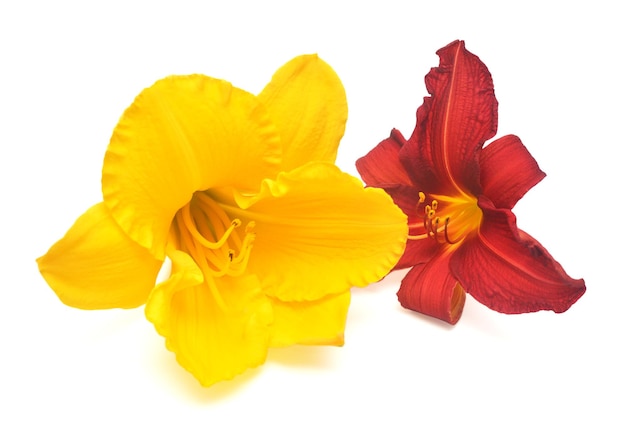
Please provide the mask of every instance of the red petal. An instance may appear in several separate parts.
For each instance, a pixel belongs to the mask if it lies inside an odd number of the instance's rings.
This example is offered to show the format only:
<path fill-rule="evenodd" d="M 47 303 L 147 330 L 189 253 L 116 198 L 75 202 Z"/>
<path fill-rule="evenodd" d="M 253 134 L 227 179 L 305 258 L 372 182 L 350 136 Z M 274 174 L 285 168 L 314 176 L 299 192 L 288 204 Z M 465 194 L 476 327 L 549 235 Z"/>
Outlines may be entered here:
<path fill-rule="evenodd" d="M 477 57 L 466 50 L 462 41 L 456 41 L 438 51 L 440 58 L 439 68 L 433 68 L 426 77 L 426 87 L 431 96 L 424 99 L 424 104 L 418 109 L 416 129 L 401 152 L 401 158 L 407 169 L 411 171 L 414 182 L 424 192 L 447 192 L 454 189 L 462 188 L 477 194 L 480 192 L 478 153 L 485 141 L 495 135 L 497 124 L 497 102 L 495 98 L 491 76 L 487 68 Z"/>
<path fill-rule="evenodd" d="M 435 253 L 441 248 L 441 245 L 434 240 L 426 238 L 422 240 L 407 240 L 405 250 L 402 256 L 394 268 L 395 269 L 401 269 L 413 266 L 427 261 L 432 258 Z"/>
<path fill-rule="evenodd" d="M 515 217 L 511 211 L 504 209 L 495 209 L 487 198 L 481 197 L 478 202 L 483 212 L 483 222 L 479 231 L 474 238 L 468 238 L 455 253 L 450 262 L 450 268 L 463 287 L 479 301 L 494 310 L 510 314 L 532 312 L 540 310 L 552 310 L 558 313 L 566 311 L 586 290 L 584 281 L 570 278 L 563 269 L 537 241 L 527 234 L 517 229 Z"/>
<path fill-rule="evenodd" d="M 443 320 L 454 325 L 460 318 L 465 301 L 465 293 L 457 281 L 450 272 L 449 265 L 451 253 L 442 252 L 425 264 L 417 265 L 410 270 L 402 281 L 398 295 L 399 300 L 403 307 Z"/>
<path fill-rule="evenodd" d="M 480 176 L 483 192 L 493 203 L 496 207 L 511 209 L 526 192 L 545 177 L 545 173 L 539 169 L 538 164 L 522 143 L 518 137 L 512 135 L 508 135 L 493 142 L 481 151 L 480 160 L 481 172 Z"/>
<path fill-rule="evenodd" d="M 367 185 L 376 187 L 385 188 L 397 185 L 411 185 L 411 180 L 399 159 L 399 151 L 406 141 L 402 135 L 398 130 L 393 129 L 389 137 L 381 142 L 366 155 L 356 161 L 356 167 L 363 180 Z"/>

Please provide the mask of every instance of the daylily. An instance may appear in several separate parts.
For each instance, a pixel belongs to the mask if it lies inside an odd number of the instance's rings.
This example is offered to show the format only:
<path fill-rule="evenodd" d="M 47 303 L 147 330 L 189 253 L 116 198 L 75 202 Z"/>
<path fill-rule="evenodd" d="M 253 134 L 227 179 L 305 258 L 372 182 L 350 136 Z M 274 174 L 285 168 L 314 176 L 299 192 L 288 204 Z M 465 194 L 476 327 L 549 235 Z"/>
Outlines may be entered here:
<path fill-rule="evenodd" d="M 62 238 L 38 262 L 41 274 L 65 304 L 83 309 L 128 308 L 146 304 L 145 313 L 181 365 L 206 386 L 231 377 L 264 362 L 269 347 L 303 344 L 342 345 L 351 286 L 363 286 L 382 278 L 395 265 L 404 250 L 407 233 L 406 217 L 383 190 L 367 188 L 356 178 L 343 173 L 333 164 L 348 114 L 344 88 L 333 70 L 315 55 L 297 57 L 279 69 L 258 97 L 235 87 L 228 82 L 201 75 L 167 77 L 141 92 L 116 125 L 104 159 L 102 177 L 103 201 L 88 209 Z M 155 287 L 157 276 L 166 256 L 172 261 L 171 276 Z"/>
<path fill-rule="evenodd" d="M 401 284 L 398 295 L 402 306 L 455 324 L 461 316 L 466 292 L 491 309 L 509 314 L 548 310 L 564 313 L 585 291 L 584 281 L 571 279 L 546 250 L 531 236 L 517 228 L 515 216 L 511 210 L 520 198 L 545 176 L 518 137 L 508 134 L 483 148 L 484 143 L 497 133 L 497 105 L 490 73 L 480 59 L 466 50 L 463 41 L 456 41 L 438 51 L 441 63 L 425 77 L 429 95 L 418 110 L 415 130 L 407 141 L 397 129 L 357 163 L 357 169 L 367 185 L 385 189 L 408 216 L 410 232 L 406 250 L 395 269 L 411 267 Z"/>

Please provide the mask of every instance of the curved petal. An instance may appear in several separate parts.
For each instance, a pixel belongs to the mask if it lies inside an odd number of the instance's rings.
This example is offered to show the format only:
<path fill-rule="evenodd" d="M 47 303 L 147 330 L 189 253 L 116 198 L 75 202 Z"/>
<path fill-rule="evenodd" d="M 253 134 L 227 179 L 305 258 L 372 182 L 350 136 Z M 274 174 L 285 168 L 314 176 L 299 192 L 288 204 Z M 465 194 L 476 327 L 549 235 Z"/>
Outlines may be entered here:
<path fill-rule="evenodd" d="M 232 185 L 244 191 L 257 191 L 262 178 L 274 176 L 278 170 L 280 158 L 280 139 L 264 108 L 254 96 L 223 81 L 199 75 L 165 77 L 142 92 L 125 112 L 115 129 L 104 159 L 102 182 L 104 201 L 118 223 L 132 238 L 159 258 L 165 255 L 165 244 L 171 221 L 176 211 L 189 201 L 194 191 L 216 186 Z"/>
<path fill-rule="evenodd" d="M 496 140 L 481 150 L 480 161 L 481 170 L 480 179 L 484 194 L 491 200 L 496 207 L 512 209 L 525 193 L 545 177 L 545 173 L 540 170 L 537 163 L 517 136 L 509 135 Z"/>
<path fill-rule="evenodd" d="M 405 251 L 400 259 L 394 268 L 395 269 L 401 269 L 413 266 L 417 264 L 424 263 L 432 258 L 437 252 L 441 248 L 441 244 L 431 238 L 425 238 L 416 240 L 409 238 L 407 241 Z"/>
<path fill-rule="evenodd" d="M 407 233 L 406 217 L 393 203 L 390 197 L 380 189 L 364 188 L 359 180 L 342 172 L 334 165 L 320 162 L 307 165 L 279 175 L 275 181 L 266 180 L 259 195 L 246 200 L 238 198 L 240 208 L 230 205 L 222 206 L 230 217 L 255 221 L 256 236 L 248 267 L 250 272 L 258 275 L 266 292 L 283 301 L 315 300 L 327 295 L 345 292 L 352 286 L 364 286 L 380 279 L 395 265 L 404 250 Z"/>
<path fill-rule="evenodd" d="M 490 73 L 480 59 L 466 50 L 463 41 L 456 41 L 436 52 L 440 58 L 440 66 L 432 69 L 426 77 L 426 87 L 431 96 L 424 99 L 424 104 L 418 109 L 416 129 L 402 150 L 401 158 L 407 169 L 414 173 L 413 177 L 420 191 L 446 193 L 463 188 L 478 195 L 480 188 L 478 179 L 479 173 L 478 152 L 486 140 L 494 136 L 497 128 L 497 105 Z"/>
<path fill-rule="evenodd" d="M 153 287 L 162 262 L 156 259 L 146 250 L 128 238 L 111 217 L 104 204 L 100 203 L 90 208 L 79 217 L 63 238 L 54 244 L 45 255 L 37 260 L 40 272 L 46 281 L 64 303 L 70 306 L 85 309 L 130 308 L 144 304 Z"/>
<path fill-rule="evenodd" d="M 350 292 L 346 292 L 335 295 L 331 295 L 315 301 L 304 301 L 284 302 L 276 299 L 272 299 L 274 314 L 274 322 L 270 344 L 274 347 L 286 346 L 295 344 L 314 345 L 329 345 L 342 346 L 344 342 L 344 331 L 350 300 Z"/>
<path fill-rule="evenodd" d="M 451 259 L 451 269 L 463 287 L 479 301 L 490 308 L 499 312 L 511 314 L 531 312 L 542 310 L 552 310 L 558 313 L 566 311 L 585 291 L 585 281 L 571 279 L 563 269 L 539 243 L 527 234 L 517 229 L 515 216 L 508 210 L 494 209 L 485 198 L 479 198 L 479 205 L 483 211 L 483 223 L 475 237 L 467 239 Z"/>
<path fill-rule="evenodd" d="M 344 133 L 348 110 L 345 91 L 339 78 L 332 68 L 316 55 L 304 55 L 292 59 L 277 71 L 270 82 L 258 96 L 268 109 L 272 119 L 278 128 L 283 145 L 282 170 L 289 170 L 313 160 L 325 161 L 334 163 L 340 140 Z"/>
<path fill-rule="evenodd" d="M 399 155 L 401 149 L 406 141 L 401 133 L 397 130 L 393 129 L 389 137 L 381 142 L 367 154 L 356 161 L 356 168 L 366 185 L 382 188 L 388 188 L 398 185 L 407 186 L 411 186 L 412 182 L 410 177 L 400 160 Z M 417 195 L 418 190 L 414 188 L 414 191 Z"/>
<path fill-rule="evenodd" d="M 193 374 L 203 386 L 209 386 L 218 381 L 230 379 L 250 368 L 264 363 L 267 354 L 272 318 L 272 305 L 263 295 L 256 277 L 250 276 L 217 278 L 203 281 L 202 273 L 188 255 L 178 250 L 170 254 L 172 261 L 172 277 L 154 289 L 146 306 L 146 317 L 154 324 L 157 331 L 166 338 L 166 347 L 175 353 L 178 363 Z"/>
<path fill-rule="evenodd" d="M 451 273 L 449 267 L 451 252 L 443 251 L 426 263 L 417 265 L 408 272 L 401 283 L 398 293 L 398 298 L 403 307 L 431 316 L 452 324 L 456 324 L 461 316 L 465 301 L 465 292 Z"/>

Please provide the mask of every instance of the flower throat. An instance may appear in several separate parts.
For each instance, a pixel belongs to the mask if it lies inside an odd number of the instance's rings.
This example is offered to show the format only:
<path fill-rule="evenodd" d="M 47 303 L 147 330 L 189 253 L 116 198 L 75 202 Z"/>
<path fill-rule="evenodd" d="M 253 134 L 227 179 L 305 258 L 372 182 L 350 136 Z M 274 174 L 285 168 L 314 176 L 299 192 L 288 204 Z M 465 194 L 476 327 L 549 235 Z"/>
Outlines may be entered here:
<path fill-rule="evenodd" d="M 214 278 L 225 276 L 238 276 L 243 274 L 247 266 L 255 235 L 253 231 L 255 223 L 252 221 L 245 225 L 242 236 L 238 230 L 242 225 L 241 220 L 236 218 L 231 220 L 220 206 L 207 193 L 198 191 L 194 194 L 190 202 L 180 209 L 176 214 L 172 224 L 171 235 L 175 242 L 176 248 L 190 255 L 196 263 L 204 275 L 204 282 L 208 284 L 216 300 L 222 307 L 227 308 L 215 285 Z"/>
<path fill-rule="evenodd" d="M 430 202 L 426 203 L 427 198 L 426 194 L 419 191 L 419 201 L 416 207 L 421 222 L 409 224 L 410 229 L 423 228 L 424 232 L 415 235 L 410 234 L 408 238 L 412 240 L 417 240 L 425 238 L 431 238 L 441 244 L 455 244 L 460 242 L 470 233 L 478 229 L 482 220 L 482 212 L 478 205 L 475 197 L 462 193 L 457 196 L 429 195 Z"/>

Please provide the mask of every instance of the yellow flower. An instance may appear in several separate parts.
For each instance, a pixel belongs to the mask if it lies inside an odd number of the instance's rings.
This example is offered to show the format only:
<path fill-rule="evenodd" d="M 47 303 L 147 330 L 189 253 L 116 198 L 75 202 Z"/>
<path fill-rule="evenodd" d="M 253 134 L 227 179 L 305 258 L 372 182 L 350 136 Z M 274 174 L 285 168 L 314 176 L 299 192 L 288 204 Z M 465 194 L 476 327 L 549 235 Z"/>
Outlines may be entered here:
<path fill-rule="evenodd" d="M 348 113 L 344 89 L 334 71 L 315 55 L 298 57 L 281 67 L 258 97 L 234 87 L 230 83 L 201 75 L 166 77 L 143 91 L 123 115 L 115 129 L 104 158 L 102 181 L 103 201 L 87 210 L 63 237 L 38 262 L 42 275 L 64 303 L 82 309 L 129 308 L 146 304 L 145 312 L 181 365 L 207 386 L 264 363 L 269 347 L 303 344 L 342 345 L 351 286 L 364 286 L 385 276 L 403 253 L 407 233 L 406 218 L 381 189 L 364 189 L 362 183 L 333 165 Z M 169 279 L 155 286 L 156 277 L 166 256 L 173 262 Z"/>

